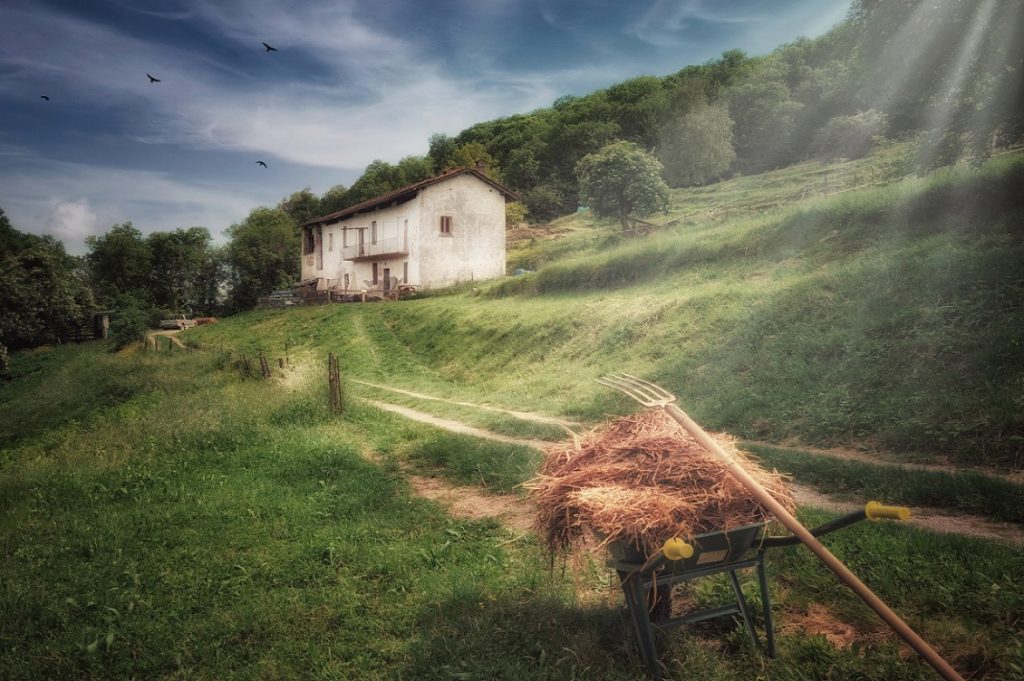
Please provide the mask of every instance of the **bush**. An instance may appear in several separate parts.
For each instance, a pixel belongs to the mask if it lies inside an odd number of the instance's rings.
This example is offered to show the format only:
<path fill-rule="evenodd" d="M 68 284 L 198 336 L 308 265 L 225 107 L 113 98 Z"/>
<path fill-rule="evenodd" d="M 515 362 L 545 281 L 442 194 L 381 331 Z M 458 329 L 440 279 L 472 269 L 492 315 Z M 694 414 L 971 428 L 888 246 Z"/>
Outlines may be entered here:
<path fill-rule="evenodd" d="M 148 323 L 150 312 L 137 307 L 127 307 L 117 312 L 112 319 L 110 329 L 110 335 L 114 342 L 114 349 L 119 350 L 135 342 L 144 340 L 146 332 L 149 328 Z"/>
<path fill-rule="evenodd" d="M 841 158 L 854 159 L 862 157 L 873 146 L 876 138 L 886 126 L 887 120 L 886 114 L 872 109 L 847 116 L 836 116 L 829 120 L 817 133 L 813 144 L 815 155 L 819 158 L 829 160 Z"/>

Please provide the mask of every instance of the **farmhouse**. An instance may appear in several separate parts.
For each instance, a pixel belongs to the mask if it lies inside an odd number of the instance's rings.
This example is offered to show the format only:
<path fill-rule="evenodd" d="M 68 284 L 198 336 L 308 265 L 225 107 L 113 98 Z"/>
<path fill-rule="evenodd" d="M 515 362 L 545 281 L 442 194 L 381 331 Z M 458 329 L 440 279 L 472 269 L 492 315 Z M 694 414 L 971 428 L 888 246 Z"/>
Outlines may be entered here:
<path fill-rule="evenodd" d="M 422 289 L 442 287 L 460 282 L 481 280 L 504 275 L 506 264 L 505 235 L 505 202 L 516 195 L 489 177 L 479 167 L 454 169 L 441 175 L 414 183 L 336 212 L 311 220 L 303 225 L 302 254 L 302 282 L 307 286 L 344 295 L 366 291 L 386 296 L 402 285 Z"/>

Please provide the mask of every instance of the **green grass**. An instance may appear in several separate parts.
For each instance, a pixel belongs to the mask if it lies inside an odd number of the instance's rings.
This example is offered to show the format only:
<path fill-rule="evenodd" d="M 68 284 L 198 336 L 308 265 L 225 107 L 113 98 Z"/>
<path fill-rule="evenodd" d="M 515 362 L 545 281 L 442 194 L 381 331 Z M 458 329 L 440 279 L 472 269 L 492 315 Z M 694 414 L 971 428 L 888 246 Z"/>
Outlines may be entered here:
<path fill-rule="evenodd" d="M 88 378 L 100 394 L 132 373 L 147 389 L 65 420 L 58 408 L 3 450 L 0 491 L 0 665 L 5 679 L 149 678 L 244 679 L 637 679 L 642 670 L 611 574 L 592 562 L 579 571 L 548 570 L 549 560 L 532 537 L 518 537 L 493 522 L 451 519 L 435 504 L 411 496 L 399 462 L 498 490 L 511 490 L 533 470 L 536 452 L 446 434 L 351 401 L 341 417 L 329 413 L 316 375 L 303 381 L 300 367 L 266 381 L 247 379 L 216 353 L 112 355 L 93 345 L 41 355 L 15 355 L 17 379 L 4 386 L 3 421 L 21 419 L 43 402 L 46 387 L 62 375 L 74 385 Z M 908 528 L 872 524 L 833 535 L 830 545 L 962 668 L 983 678 L 1006 678 L 1019 662 L 1022 553 L 982 541 L 931 536 Z M 930 679 L 932 673 L 916 661 L 903 662 L 893 644 L 869 645 L 859 651 L 836 650 L 819 638 L 790 633 L 780 637 L 780 659 L 770 663 L 751 649 L 737 623 L 729 620 L 673 634 L 664 649 L 670 679 Z M 812 597 L 845 619 L 867 627 L 863 608 L 803 551 L 790 549 L 769 556 L 778 620 Z M 709 580 L 694 594 L 700 605 L 719 603 L 727 585 Z M 374 465 L 360 454 L 374 451 L 384 463 Z"/>

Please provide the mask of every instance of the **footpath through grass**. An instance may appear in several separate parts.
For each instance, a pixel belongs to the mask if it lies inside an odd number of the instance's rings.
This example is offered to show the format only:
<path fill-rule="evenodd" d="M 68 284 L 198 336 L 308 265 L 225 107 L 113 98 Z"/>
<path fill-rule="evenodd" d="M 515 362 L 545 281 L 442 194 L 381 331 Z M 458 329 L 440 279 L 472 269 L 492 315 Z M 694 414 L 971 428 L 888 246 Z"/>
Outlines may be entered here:
<path fill-rule="evenodd" d="M 322 385 L 297 365 L 268 381 L 246 380 L 216 353 L 113 355 L 96 345 L 14 355 L 16 380 L 1 387 L 0 423 L 19 423 L 16 440 L 6 435 L 0 460 L 0 663 L 4 679 L 168 678 L 223 679 L 637 679 L 643 676 L 613 576 L 595 562 L 576 570 L 554 570 L 532 537 L 518 537 L 494 523 L 452 519 L 439 506 L 411 496 L 399 462 L 498 490 L 511 490 L 533 471 L 536 452 L 447 434 L 365 407 L 351 407 L 343 417 L 327 413 Z M 981 541 L 938 537 L 904 527 L 870 524 L 829 537 L 831 547 L 972 678 L 1006 679 L 1021 669 L 1024 552 Z M 673 634 L 665 651 L 669 679 L 932 679 L 931 671 L 914 660 L 904 661 L 891 638 L 870 635 L 876 625 L 864 608 L 805 552 L 793 549 L 771 555 L 769 568 L 779 622 L 799 622 L 806 605 L 813 602 L 865 632 L 860 648 L 838 649 L 798 627 L 780 636 L 780 659 L 771 663 L 753 651 L 735 620 Z M 137 378 L 136 388 L 67 416 L 59 404 L 48 406 L 45 396 L 53 385 L 81 385 L 105 395 L 127 375 Z M 717 604 L 729 588 L 726 581 L 706 580 L 692 595 L 700 605 Z M 374 465 L 360 455 L 371 450 L 383 463 Z M 808 523 L 823 517 L 806 511 Z"/>

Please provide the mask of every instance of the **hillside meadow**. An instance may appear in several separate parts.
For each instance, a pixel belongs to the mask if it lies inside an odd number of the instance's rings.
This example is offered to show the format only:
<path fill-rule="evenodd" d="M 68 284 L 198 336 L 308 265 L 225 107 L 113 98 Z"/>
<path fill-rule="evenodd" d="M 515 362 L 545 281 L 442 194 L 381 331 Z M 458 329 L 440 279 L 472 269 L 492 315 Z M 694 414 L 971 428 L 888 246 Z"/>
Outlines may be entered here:
<path fill-rule="evenodd" d="M 0 388 L 0 674 L 4 679 L 101 678 L 228 679 L 644 679 L 617 583 L 599 555 L 552 561 L 534 538 L 487 520 L 466 520 L 412 493 L 409 473 L 475 486 L 496 500 L 521 494 L 540 457 L 534 449 L 448 433 L 372 408 L 363 398 L 385 399 L 507 434 L 556 440 L 559 430 L 472 408 L 383 392 L 359 380 L 470 402 L 561 416 L 583 427 L 637 407 L 591 381 L 605 372 L 626 370 L 663 383 L 703 425 L 752 440 L 751 448 L 814 489 L 900 503 L 920 503 L 1020 523 L 1021 485 L 969 472 L 900 476 L 876 466 L 811 462 L 800 446 L 841 444 L 889 460 L 946 461 L 1006 469 L 1021 464 L 1021 199 L 1022 159 L 1010 153 L 978 171 L 960 169 L 819 197 L 795 194 L 784 170 L 759 189 L 747 177 L 688 192 L 704 195 L 705 206 L 687 216 L 690 194 L 678 193 L 660 228 L 644 238 L 623 239 L 612 225 L 574 215 L 518 250 L 540 264 L 535 272 L 396 303 L 339 305 L 247 313 L 179 336 L 191 349 L 110 352 L 103 343 L 14 353 L 10 377 Z M 827 537 L 826 544 L 967 677 L 1006 680 L 1024 675 L 1024 551 L 1018 546 L 887 523 L 864 523 Z M 768 568 L 780 648 L 777 661 L 759 655 L 734 619 L 685 628 L 668 637 L 662 659 L 669 678 L 706 680 L 935 679 L 807 550 L 792 548 L 769 553 Z M 326 353 L 339 354 L 346 393 L 342 415 L 326 409 Z M 717 605 L 730 591 L 728 580 L 698 581 L 690 595 L 696 605 Z M 262 351 L 273 374 L 263 381 L 247 366 Z M 835 514 L 805 506 L 800 519 L 813 525 Z M 756 580 L 746 574 L 742 586 L 756 603 Z"/>

